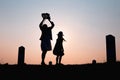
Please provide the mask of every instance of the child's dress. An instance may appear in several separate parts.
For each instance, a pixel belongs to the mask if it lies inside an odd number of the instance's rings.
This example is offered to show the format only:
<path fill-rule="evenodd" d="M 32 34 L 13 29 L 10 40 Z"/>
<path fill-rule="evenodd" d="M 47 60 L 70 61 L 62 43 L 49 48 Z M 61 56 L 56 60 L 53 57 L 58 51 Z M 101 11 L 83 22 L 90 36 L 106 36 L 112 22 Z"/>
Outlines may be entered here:
<path fill-rule="evenodd" d="M 58 38 L 56 41 L 56 42 L 55 46 L 53 50 L 53 54 L 59 56 L 63 56 L 64 55 L 64 51 L 63 44 L 62 44 L 64 39 L 62 38 Z"/>

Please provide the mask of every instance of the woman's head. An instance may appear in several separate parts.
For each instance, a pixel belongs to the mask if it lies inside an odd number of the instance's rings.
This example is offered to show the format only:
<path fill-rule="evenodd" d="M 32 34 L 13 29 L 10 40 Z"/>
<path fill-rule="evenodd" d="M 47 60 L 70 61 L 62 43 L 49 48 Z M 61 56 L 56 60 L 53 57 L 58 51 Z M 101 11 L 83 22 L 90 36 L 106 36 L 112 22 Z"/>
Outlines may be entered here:
<path fill-rule="evenodd" d="M 43 24 L 43 27 L 46 28 L 47 28 L 47 24 Z"/>

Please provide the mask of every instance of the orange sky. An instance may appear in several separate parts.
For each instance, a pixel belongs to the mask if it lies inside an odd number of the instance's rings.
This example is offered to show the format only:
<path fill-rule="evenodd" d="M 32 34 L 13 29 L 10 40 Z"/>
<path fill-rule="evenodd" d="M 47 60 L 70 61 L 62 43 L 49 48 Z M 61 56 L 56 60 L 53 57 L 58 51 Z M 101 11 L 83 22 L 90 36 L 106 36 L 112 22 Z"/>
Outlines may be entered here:
<path fill-rule="evenodd" d="M 13 64 L 17 64 L 18 52 L 18 47 L 23 46 L 25 47 L 25 63 L 28 64 L 40 64 L 41 60 L 41 53 L 40 42 L 39 38 L 41 34 L 41 32 L 39 28 L 39 24 L 42 19 L 41 14 L 41 13 L 45 12 L 49 12 L 51 16 L 51 20 L 55 23 L 55 27 L 53 29 L 53 34 L 52 47 L 54 47 L 57 36 L 56 34 L 60 31 L 63 31 L 66 42 L 63 43 L 65 51 L 65 55 L 63 56 L 62 63 L 67 64 L 78 64 L 91 63 L 94 58 L 97 62 L 106 62 L 106 49 L 105 36 L 109 34 L 115 35 L 116 39 L 116 52 L 117 60 L 120 60 L 120 49 L 119 51 L 120 43 L 120 33 L 119 35 L 120 29 L 119 25 L 120 21 L 120 8 L 119 10 L 120 4 L 119 6 L 120 1 L 109 0 L 103 1 L 105 0 L 97 0 L 99 1 L 93 0 L 90 1 L 86 0 L 70 0 L 72 1 L 62 0 L 58 1 L 54 0 L 51 1 L 47 0 L 46 1 L 42 0 L 34 0 L 28 1 L 30 0 L 23 1 L 25 0 L 18 1 L 14 0 L 10 1 L 9 0 L 7 1 L 0 1 L 0 12 L 1 10 L 0 18 L 0 34 L 1 38 L 0 43 L 1 43 L 0 48 L 0 63 L 4 64 L 5 63 Z M 53 62 L 53 65 L 55 62 L 55 57 L 57 57 L 53 55 L 52 51 L 49 51 L 46 56 L 45 62 L 48 64 L 49 60 Z"/>

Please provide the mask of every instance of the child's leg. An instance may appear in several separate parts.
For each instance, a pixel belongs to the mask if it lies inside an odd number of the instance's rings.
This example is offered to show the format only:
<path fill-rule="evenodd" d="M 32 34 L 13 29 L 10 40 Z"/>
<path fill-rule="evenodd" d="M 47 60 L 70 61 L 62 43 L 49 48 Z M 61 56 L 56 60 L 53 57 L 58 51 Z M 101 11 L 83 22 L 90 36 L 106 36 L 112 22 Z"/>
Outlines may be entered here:
<path fill-rule="evenodd" d="M 61 64 L 62 55 L 61 57 L 60 55 L 59 60 L 59 64 Z"/>
<path fill-rule="evenodd" d="M 59 56 L 57 54 L 56 60 L 56 64 L 58 64 L 58 62 Z"/>

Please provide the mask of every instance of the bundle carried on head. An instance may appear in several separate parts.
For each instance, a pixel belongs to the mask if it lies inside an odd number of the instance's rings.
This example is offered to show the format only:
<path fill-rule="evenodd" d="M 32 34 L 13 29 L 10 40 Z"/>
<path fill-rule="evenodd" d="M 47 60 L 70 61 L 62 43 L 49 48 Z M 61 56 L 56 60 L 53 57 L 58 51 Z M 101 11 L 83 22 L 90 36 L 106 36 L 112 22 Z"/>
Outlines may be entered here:
<path fill-rule="evenodd" d="M 50 14 L 48 13 L 42 13 L 42 18 L 45 19 L 49 19 L 50 21 Z"/>

